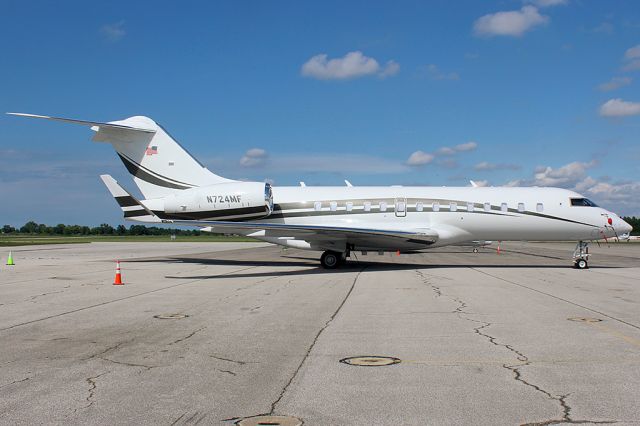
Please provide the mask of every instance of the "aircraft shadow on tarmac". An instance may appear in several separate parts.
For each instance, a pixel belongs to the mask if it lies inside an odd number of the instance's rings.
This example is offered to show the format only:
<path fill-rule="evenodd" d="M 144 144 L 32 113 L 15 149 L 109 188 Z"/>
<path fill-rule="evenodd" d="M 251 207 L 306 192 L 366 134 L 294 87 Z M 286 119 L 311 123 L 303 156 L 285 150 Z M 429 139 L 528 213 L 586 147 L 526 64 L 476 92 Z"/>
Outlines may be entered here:
<path fill-rule="evenodd" d="M 457 264 L 451 263 L 424 264 L 403 262 L 380 262 L 352 259 L 340 268 L 332 270 L 326 270 L 319 266 L 317 258 L 296 256 L 283 256 L 279 259 L 245 259 L 177 257 L 132 260 L 128 262 L 158 262 L 167 261 L 186 264 L 245 267 L 250 268 L 224 274 L 165 276 L 170 279 L 213 279 L 287 276 L 300 276 L 305 275 L 351 273 L 363 270 L 391 271 L 425 269 L 456 268 L 529 268 L 560 269 L 571 269 L 570 260 L 560 264 L 483 264 L 482 262 Z M 248 271 L 254 267 L 277 267 L 296 268 L 292 270 L 277 270 L 254 272 Z M 595 266 L 595 268 L 616 268 L 619 266 Z"/>

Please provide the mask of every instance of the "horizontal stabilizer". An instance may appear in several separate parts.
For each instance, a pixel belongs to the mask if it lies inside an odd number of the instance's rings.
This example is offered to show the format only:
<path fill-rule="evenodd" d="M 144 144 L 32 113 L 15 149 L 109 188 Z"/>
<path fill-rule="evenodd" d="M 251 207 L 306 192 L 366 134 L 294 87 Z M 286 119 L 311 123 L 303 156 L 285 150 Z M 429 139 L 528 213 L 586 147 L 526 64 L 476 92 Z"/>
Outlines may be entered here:
<path fill-rule="evenodd" d="M 21 116 L 21 117 L 34 118 L 44 119 L 88 126 L 92 127 L 95 126 L 103 128 L 117 129 L 124 130 L 129 130 L 147 133 L 155 133 L 156 129 L 143 128 L 124 125 L 120 124 L 112 123 L 97 122 L 73 119 L 47 116 L 31 114 L 21 113 L 15 113 L 9 112 L 8 115 Z"/>
<path fill-rule="evenodd" d="M 100 177 L 111 194 L 122 209 L 125 219 L 144 222 L 161 222 L 161 220 L 150 210 L 123 188 L 118 183 L 111 175 L 100 175 Z"/>

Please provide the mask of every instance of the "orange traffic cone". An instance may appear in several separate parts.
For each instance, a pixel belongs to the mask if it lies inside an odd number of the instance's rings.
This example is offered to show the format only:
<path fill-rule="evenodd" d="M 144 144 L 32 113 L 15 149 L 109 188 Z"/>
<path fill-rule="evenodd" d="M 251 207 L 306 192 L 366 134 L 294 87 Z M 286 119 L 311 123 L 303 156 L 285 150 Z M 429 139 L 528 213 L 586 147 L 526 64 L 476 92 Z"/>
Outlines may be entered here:
<path fill-rule="evenodd" d="M 397 250 L 396 252 L 396 256 L 400 256 L 400 250 Z"/>
<path fill-rule="evenodd" d="M 500 242 L 498 242 L 497 250 L 497 254 L 500 255 Z"/>
<path fill-rule="evenodd" d="M 118 259 L 116 262 L 116 272 L 114 281 L 113 285 L 122 285 L 124 284 L 122 281 L 121 274 L 120 263 Z"/>

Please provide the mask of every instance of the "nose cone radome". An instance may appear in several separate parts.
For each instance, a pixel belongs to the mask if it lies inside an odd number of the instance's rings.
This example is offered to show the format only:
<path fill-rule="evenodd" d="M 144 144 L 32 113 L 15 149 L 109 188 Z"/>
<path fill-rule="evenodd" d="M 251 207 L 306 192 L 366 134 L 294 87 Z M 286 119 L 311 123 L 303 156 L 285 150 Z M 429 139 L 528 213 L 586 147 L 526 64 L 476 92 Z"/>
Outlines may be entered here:
<path fill-rule="evenodd" d="M 621 220 L 622 224 L 621 229 L 622 227 L 622 233 L 626 234 L 630 233 L 633 229 L 633 227 L 628 223 L 623 220 Z"/>

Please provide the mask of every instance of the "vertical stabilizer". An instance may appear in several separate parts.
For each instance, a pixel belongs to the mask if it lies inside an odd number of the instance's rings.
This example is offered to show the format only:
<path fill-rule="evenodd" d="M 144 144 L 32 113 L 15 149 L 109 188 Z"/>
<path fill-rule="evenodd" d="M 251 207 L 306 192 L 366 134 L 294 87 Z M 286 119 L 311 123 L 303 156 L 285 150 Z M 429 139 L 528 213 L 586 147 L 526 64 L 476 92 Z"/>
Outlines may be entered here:
<path fill-rule="evenodd" d="M 154 133 L 124 130 L 120 128 L 96 126 L 92 127 L 95 132 L 94 141 L 111 143 L 142 193 L 148 199 L 163 197 L 184 189 L 232 181 L 211 172 L 192 156 L 159 125 L 147 117 L 137 116 L 108 124 L 136 128 L 153 129 Z"/>

